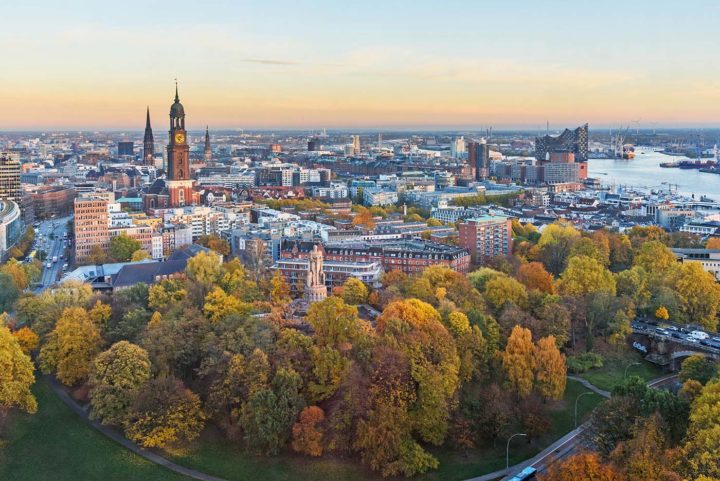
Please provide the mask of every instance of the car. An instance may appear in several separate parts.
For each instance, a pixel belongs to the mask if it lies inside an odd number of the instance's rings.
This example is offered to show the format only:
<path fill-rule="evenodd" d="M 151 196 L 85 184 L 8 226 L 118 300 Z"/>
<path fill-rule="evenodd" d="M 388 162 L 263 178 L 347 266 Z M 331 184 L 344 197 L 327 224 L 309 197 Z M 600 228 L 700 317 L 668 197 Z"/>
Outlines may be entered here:
<path fill-rule="evenodd" d="M 672 331 L 679 331 L 678 327 L 674 326 L 669 326 L 668 325 L 667 330 Z"/>
<path fill-rule="evenodd" d="M 712 340 L 713 341 L 720 343 L 720 337 L 713 337 Z"/>
<path fill-rule="evenodd" d="M 46 266 L 46 268 L 50 269 L 52 267 L 52 263 L 50 262 L 48 262 Z"/>
<path fill-rule="evenodd" d="M 709 338 L 709 336 L 706 332 L 698 330 L 697 330 L 690 332 L 689 337 L 691 337 L 700 340 L 705 340 Z"/>
<path fill-rule="evenodd" d="M 674 331 L 671 335 L 673 338 L 682 339 L 682 337 L 679 333 L 675 332 Z"/>
<path fill-rule="evenodd" d="M 706 346 L 711 346 L 711 342 L 707 340 L 704 339 L 699 341 L 700 344 Z"/>
<path fill-rule="evenodd" d="M 669 335 L 669 331 L 668 331 L 665 329 L 660 327 L 656 327 L 658 328 L 655 328 L 655 331 L 660 334 L 665 336 Z"/>

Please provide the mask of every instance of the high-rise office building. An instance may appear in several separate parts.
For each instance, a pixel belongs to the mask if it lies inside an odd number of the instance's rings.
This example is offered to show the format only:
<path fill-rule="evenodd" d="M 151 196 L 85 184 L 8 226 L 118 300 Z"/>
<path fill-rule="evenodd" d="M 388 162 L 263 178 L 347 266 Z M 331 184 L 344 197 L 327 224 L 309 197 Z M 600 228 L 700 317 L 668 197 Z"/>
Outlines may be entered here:
<path fill-rule="evenodd" d="M 468 163 L 474 180 L 484 180 L 490 175 L 490 156 L 489 147 L 484 139 L 480 141 L 472 141 L 467 144 L 468 156 Z"/>
<path fill-rule="evenodd" d="M 134 156 L 134 143 L 131 141 L 119 141 L 118 144 L 118 156 Z"/>
<path fill-rule="evenodd" d="M 21 168 L 18 154 L 4 152 L 0 152 L 0 200 L 10 200 L 20 205 L 22 194 L 20 180 L 20 176 Z"/>
<path fill-rule="evenodd" d="M 588 158 L 588 124 L 585 124 L 573 130 L 566 129 L 558 136 L 545 135 L 535 139 L 535 158 L 539 161 L 548 161 L 551 153 L 558 150 L 566 150 L 572 152 L 574 155 L 575 162 L 587 162 Z"/>
<path fill-rule="evenodd" d="M 361 150 L 360 137 L 359 135 L 353 135 L 352 138 L 352 142 L 353 152 L 355 155 L 359 154 Z"/>
<path fill-rule="evenodd" d="M 143 163 L 146 165 L 154 165 L 154 139 L 150 121 L 149 108 L 148 106 L 147 110 L 146 121 L 146 125 L 144 134 L 143 145 Z"/>

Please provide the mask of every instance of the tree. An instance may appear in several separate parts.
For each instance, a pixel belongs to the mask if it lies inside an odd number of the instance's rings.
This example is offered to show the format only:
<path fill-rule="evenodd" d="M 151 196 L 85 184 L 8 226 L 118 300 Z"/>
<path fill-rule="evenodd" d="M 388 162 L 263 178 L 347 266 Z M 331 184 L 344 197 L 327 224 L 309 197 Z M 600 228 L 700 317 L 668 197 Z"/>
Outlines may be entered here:
<path fill-rule="evenodd" d="M 99 245 L 93 245 L 90 249 L 87 259 L 87 263 L 93 265 L 101 265 L 107 263 L 110 259 L 107 252 Z"/>
<path fill-rule="evenodd" d="M 715 380 L 704 387 L 701 393 L 693 402 L 690 414 L 690 422 L 685 444 L 682 448 L 682 462 L 683 474 L 692 479 L 703 475 L 713 479 L 720 478 L 720 440 L 720 380 Z"/>
<path fill-rule="evenodd" d="M 4 272 L 0 272 L 0 312 L 11 312 L 18 298 L 20 293 L 17 288 L 13 279 L 10 275 Z"/>
<path fill-rule="evenodd" d="M 184 287 L 181 281 L 174 279 L 165 279 L 150 286 L 148 292 L 148 307 L 154 310 L 161 311 L 168 307 L 179 303 L 187 296 L 187 292 Z"/>
<path fill-rule="evenodd" d="M 367 208 L 363 207 L 359 207 L 358 211 L 352 221 L 353 225 L 358 226 L 362 226 L 367 229 L 371 230 L 375 228 L 375 222 L 373 218 L 372 213 Z"/>
<path fill-rule="evenodd" d="M 130 259 L 133 262 L 137 262 L 139 261 L 151 259 L 151 257 L 149 253 L 143 249 L 138 249 L 133 252 Z"/>
<path fill-rule="evenodd" d="M 61 382 L 69 386 L 87 378 L 90 374 L 91 362 L 100 351 L 102 343 L 102 339 L 96 327 L 83 308 L 71 307 L 64 310 L 55 327 L 48 337 L 40 352 L 40 366 L 44 373 L 54 372 Z"/>
<path fill-rule="evenodd" d="M 596 260 L 592 258 L 584 256 L 577 256 L 570 259 L 567 267 L 561 277 L 559 284 L 559 289 L 561 293 L 565 295 L 578 297 L 597 292 L 606 292 L 614 295 L 616 290 L 615 280 L 612 274 L 601 264 Z"/>
<path fill-rule="evenodd" d="M 365 284 L 355 277 L 349 277 L 343 285 L 342 297 L 345 302 L 352 305 L 364 304 L 367 300 L 368 294 L 368 290 Z"/>
<path fill-rule="evenodd" d="M 200 252 L 196 255 L 187 261 L 186 272 L 189 279 L 203 286 L 208 289 L 219 281 L 222 274 L 221 265 L 221 260 L 219 256 L 213 252 Z"/>
<path fill-rule="evenodd" d="M 664 422 L 661 416 L 653 413 L 650 417 L 639 420 L 633 428 L 633 435 L 631 439 L 620 443 L 611 454 L 611 459 L 617 464 L 623 467 L 628 480 L 639 481 L 681 481 L 681 477 L 672 471 L 668 456 L 663 455 L 668 447 L 668 442 L 665 435 Z"/>
<path fill-rule="evenodd" d="M 711 249 L 716 250 L 720 249 L 720 237 L 710 237 L 707 241 L 705 247 L 707 249 Z"/>
<path fill-rule="evenodd" d="M 530 330 L 515 325 L 510 335 L 505 350 L 501 355 L 502 365 L 510 387 L 521 397 L 525 397 L 529 395 L 532 390 L 535 366 L 534 347 L 532 341 L 532 335 Z"/>
<path fill-rule="evenodd" d="M 12 335 L 8 327 L 0 325 L 0 427 L 4 418 L 10 408 L 17 407 L 29 413 L 35 413 L 37 409 L 37 402 L 30 389 L 35 381 L 33 364 L 29 356 L 23 350 L 17 338 Z"/>
<path fill-rule="evenodd" d="M 716 375 L 719 373 L 717 367 L 713 361 L 706 358 L 700 354 L 695 354 L 685 359 L 682 363 L 679 375 L 680 379 L 684 382 L 690 380 L 694 380 L 700 382 L 701 384 L 705 384 Z"/>
<path fill-rule="evenodd" d="M 525 286 L 516 280 L 508 276 L 503 275 L 494 278 L 486 283 L 484 294 L 485 299 L 492 308 L 498 311 L 507 303 L 511 303 L 521 308 L 527 308 L 528 302 L 528 295 Z"/>
<path fill-rule="evenodd" d="M 281 447 L 285 445 L 298 414 L 304 406 L 304 401 L 300 393 L 302 379 L 293 369 L 279 368 L 276 373 L 270 387 L 259 390 L 252 395 L 242 409 L 242 425 L 244 429 L 247 445 L 261 452 L 269 454 L 277 454 Z"/>
<path fill-rule="evenodd" d="M 18 322 L 23 322 L 30 326 L 42 339 L 52 330 L 57 320 L 67 307 L 81 307 L 86 306 L 92 294 L 92 289 L 89 284 L 75 281 L 66 281 L 51 290 L 46 290 L 38 295 L 28 295 L 18 300 L 16 308 Z"/>
<path fill-rule="evenodd" d="M 231 250 L 230 245 L 227 241 L 221 238 L 215 234 L 205 235 L 201 237 L 195 242 L 214 251 L 219 254 L 224 256 L 228 256 Z"/>
<path fill-rule="evenodd" d="M 673 268 L 677 266 L 678 262 L 674 254 L 668 249 L 666 245 L 659 241 L 655 240 L 643 243 L 636 252 L 633 265 L 641 267 L 651 273 L 663 275 Z"/>
<path fill-rule="evenodd" d="M 581 237 L 575 241 L 571 249 L 570 257 L 579 256 L 584 256 L 592 258 L 596 260 L 601 264 L 606 267 L 609 265 L 609 246 L 607 251 L 602 249 L 590 238 L 586 237 Z"/>
<path fill-rule="evenodd" d="M 664 306 L 659 306 L 655 311 L 655 317 L 658 319 L 666 321 L 669 319 L 669 314 L 667 308 Z"/>
<path fill-rule="evenodd" d="M 108 252 L 111 258 L 116 262 L 125 262 L 130 260 L 134 252 L 142 248 L 140 243 L 123 232 L 120 235 L 113 237 L 110 241 Z"/>
<path fill-rule="evenodd" d="M 554 284 L 552 275 L 546 271 L 542 263 L 538 262 L 530 262 L 521 265 L 518 271 L 517 279 L 529 289 L 536 289 L 549 294 L 554 294 Z"/>
<path fill-rule="evenodd" d="M 125 420 L 125 435 L 131 440 L 146 448 L 158 448 L 162 449 L 195 439 L 203 429 L 205 416 L 202 410 L 199 397 L 190 390 L 185 387 L 181 381 L 170 377 L 161 377 L 149 381 L 138 389 L 137 395 L 133 401 Z"/>
<path fill-rule="evenodd" d="M 275 305 L 279 306 L 287 304 L 291 301 L 290 291 L 290 287 L 282 274 L 278 271 L 276 271 L 271 280 L 271 293 L 270 291 L 271 302 Z"/>
<path fill-rule="evenodd" d="M 249 315 L 251 310 L 251 305 L 243 302 L 233 296 L 228 295 L 219 287 L 215 287 L 205 298 L 203 309 L 205 314 L 213 322 L 218 322 L 226 318 L 231 315 L 238 315 L 243 318 Z"/>
<path fill-rule="evenodd" d="M 315 342 L 320 346 L 329 346 L 338 348 L 347 344 L 352 345 L 367 328 L 359 318 L 357 307 L 349 305 L 336 296 L 332 296 L 322 301 L 313 303 L 308 310 L 307 321 L 313 329 Z"/>
<path fill-rule="evenodd" d="M 547 399 L 562 399 L 565 391 L 566 383 L 567 368 L 564 357 L 560 352 L 556 344 L 556 340 L 552 335 L 538 340 L 534 355 L 534 361 L 536 370 L 535 374 L 536 386 L 540 394 Z"/>
<path fill-rule="evenodd" d="M 93 362 L 89 381 L 91 386 L 90 399 L 92 408 L 91 417 L 100 420 L 101 424 L 121 425 L 138 391 L 151 378 L 151 366 L 147 351 L 126 341 L 121 341 L 114 344 L 107 350 L 98 355 Z"/>
<path fill-rule="evenodd" d="M 609 464 L 603 464 L 597 453 L 582 452 L 571 456 L 561 461 L 550 465 L 546 473 L 539 476 L 539 481 L 575 481 L 579 480 L 588 481 L 625 481 L 625 477 L 622 474 Z"/>
<path fill-rule="evenodd" d="M 691 323 L 698 323 L 711 331 L 716 331 L 718 323 L 717 316 L 720 305 L 720 287 L 713 275 L 705 271 L 699 262 L 682 263 L 676 271 L 672 281 L 680 304 L 680 310 Z"/>
<path fill-rule="evenodd" d="M 14 259 L 10 259 L 7 263 L 0 268 L 0 272 L 9 275 L 12 279 L 16 290 L 20 292 L 24 290 L 28 287 L 29 283 L 27 272 L 19 262 Z"/>
<path fill-rule="evenodd" d="M 325 418 L 324 411 L 320 408 L 316 406 L 308 406 L 300 412 L 299 421 L 294 424 L 292 430 L 292 447 L 295 451 L 316 457 L 322 455 L 323 447 L 322 441 L 323 435 L 322 429 L 318 425 L 322 423 Z"/>
<path fill-rule="evenodd" d="M 572 225 L 565 223 L 555 223 L 549 225 L 544 228 L 537 244 L 540 250 L 540 258 L 545 265 L 548 271 L 557 276 L 564 270 L 573 245 L 580 236 L 580 232 L 575 229 Z"/>
<path fill-rule="evenodd" d="M 32 352 L 36 350 L 39 344 L 39 336 L 33 331 L 29 328 L 25 326 L 17 330 L 12 333 L 17 340 L 23 352 L 28 355 Z"/>

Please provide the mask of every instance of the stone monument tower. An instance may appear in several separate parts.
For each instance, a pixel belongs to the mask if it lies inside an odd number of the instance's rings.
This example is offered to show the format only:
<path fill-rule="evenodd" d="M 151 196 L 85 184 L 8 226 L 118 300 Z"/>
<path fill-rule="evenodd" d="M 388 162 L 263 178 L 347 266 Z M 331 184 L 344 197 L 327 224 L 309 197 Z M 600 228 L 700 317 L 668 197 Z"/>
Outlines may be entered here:
<path fill-rule="evenodd" d="M 327 297 L 327 288 L 325 285 L 325 275 L 323 271 L 323 254 L 316 244 L 308 256 L 308 269 L 305 290 L 305 300 L 309 303 L 321 301 Z"/>

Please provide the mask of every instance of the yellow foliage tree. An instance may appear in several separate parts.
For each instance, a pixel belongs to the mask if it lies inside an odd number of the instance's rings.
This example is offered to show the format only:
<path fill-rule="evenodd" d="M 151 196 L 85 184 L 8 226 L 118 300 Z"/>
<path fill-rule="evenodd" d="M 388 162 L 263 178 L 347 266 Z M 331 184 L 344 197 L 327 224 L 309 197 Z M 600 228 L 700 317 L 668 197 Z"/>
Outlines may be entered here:
<path fill-rule="evenodd" d="M 216 287 L 205 297 L 203 309 L 206 316 L 213 322 L 217 322 L 231 315 L 236 314 L 246 316 L 251 312 L 251 304 L 243 302 L 233 296 L 226 294 L 220 287 Z"/>
<path fill-rule="evenodd" d="M 528 305 L 528 296 L 526 287 L 516 280 L 506 275 L 501 275 L 492 279 L 485 284 L 484 296 L 488 304 L 496 310 L 500 310 L 507 302 L 511 302 L 521 308 L 526 308 Z"/>
<path fill-rule="evenodd" d="M 715 331 L 718 325 L 717 314 L 720 307 L 720 286 L 716 281 L 713 275 L 705 271 L 699 262 L 690 262 L 681 264 L 673 276 L 672 282 L 675 287 L 675 291 L 680 302 L 680 311 L 687 316 L 688 322 L 701 324 L 707 329 Z"/>
<path fill-rule="evenodd" d="M 656 309 L 655 314 L 656 319 L 667 320 L 669 319 L 669 314 L 667 309 L 665 306 L 661 306 Z"/>
<path fill-rule="evenodd" d="M 33 364 L 29 356 L 24 353 L 18 340 L 7 327 L 0 325 L 0 422 L 10 408 L 17 407 L 29 413 L 35 413 L 37 409 L 37 402 L 31 391 L 31 387 L 35 381 Z"/>
<path fill-rule="evenodd" d="M 20 345 L 22 350 L 25 354 L 29 354 L 37 348 L 39 344 L 39 336 L 33 331 L 29 327 L 24 327 L 20 329 L 13 332 Z"/>
<path fill-rule="evenodd" d="M 102 339 L 95 325 L 90 319 L 84 308 L 72 307 L 64 310 L 54 329 L 49 335 L 40 352 L 40 365 L 43 372 L 48 373 L 54 372 L 59 380 L 66 385 L 72 385 L 87 378 L 90 374 L 91 362 L 100 351 L 102 344 Z"/>
<path fill-rule="evenodd" d="M 521 397 L 525 397 L 529 395 L 533 387 L 535 364 L 534 346 L 532 340 L 532 334 L 530 330 L 519 326 L 515 326 L 510 335 L 504 352 L 501 353 L 502 365 L 510 386 Z"/>
<path fill-rule="evenodd" d="M 367 300 L 368 294 L 368 290 L 365 284 L 360 280 L 354 277 L 349 277 L 342 286 L 342 297 L 345 302 L 352 305 L 357 305 L 365 303 Z"/>
<path fill-rule="evenodd" d="M 276 271 L 271 280 L 271 288 L 270 297 L 273 304 L 278 306 L 288 304 L 291 300 L 290 291 L 290 287 L 285 279 L 279 271 Z"/>
<path fill-rule="evenodd" d="M 614 277 L 611 272 L 595 259 L 584 256 L 578 256 L 570 258 L 566 269 L 563 273 L 559 282 L 559 289 L 560 293 L 570 296 L 581 296 L 592 293 L 601 292 L 606 292 L 614 295 L 616 291 L 616 282 Z"/>
<path fill-rule="evenodd" d="M 691 479 L 704 475 L 714 479 L 720 478 L 720 422 L 720 379 L 716 379 L 705 386 L 700 394 L 694 401 L 691 408 L 690 421 L 685 444 L 682 449 L 683 456 L 684 472 Z"/>
<path fill-rule="evenodd" d="M 566 382 L 567 368 L 565 358 L 558 348 L 555 337 L 551 335 L 538 340 L 534 354 L 535 370 L 535 381 L 538 392 L 546 399 L 562 399 L 566 386 Z"/>

